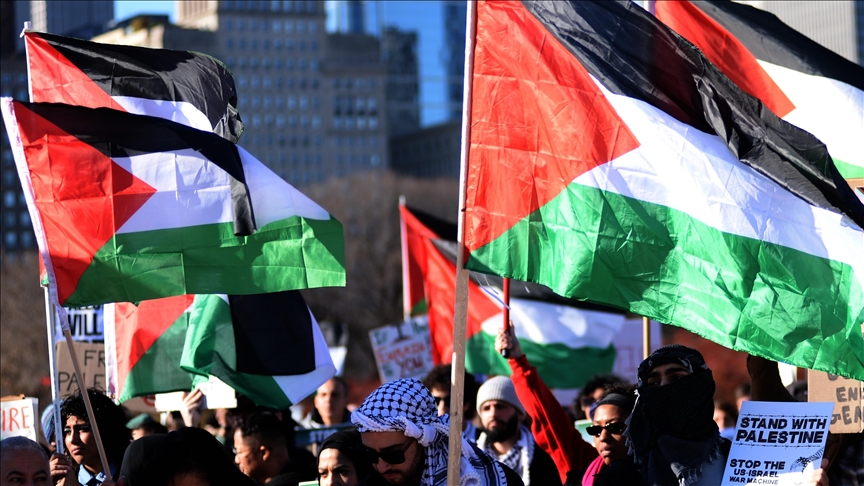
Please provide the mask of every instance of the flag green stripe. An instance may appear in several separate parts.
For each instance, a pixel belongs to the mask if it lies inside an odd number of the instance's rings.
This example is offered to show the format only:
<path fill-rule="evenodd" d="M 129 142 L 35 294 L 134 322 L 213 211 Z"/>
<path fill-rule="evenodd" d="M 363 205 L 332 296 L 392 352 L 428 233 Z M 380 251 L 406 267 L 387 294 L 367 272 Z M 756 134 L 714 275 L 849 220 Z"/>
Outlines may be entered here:
<path fill-rule="evenodd" d="M 571 348 L 559 343 L 547 344 L 539 344 L 522 339 L 520 346 L 532 365 L 536 367 L 541 378 L 551 388 L 568 389 L 581 388 L 587 380 L 595 374 L 612 372 L 616 359 L 616 351 L 613 344 L 604 349 L 594 348 Z M 511 370 L 506 360 L 494 350 L 495 337 L 484 332 L 479 332 L 470 337 L 466 343 L 466 370 L 472 373 L 488 375 L 510 375 Z"/>
<path fill-rule="evenodd" d="M 850 266 L 771 243 L 724 233 L 678 210 L 586 186 L 571 184 L 567 190 L 487 245 L 473 252 L 466 267 L 477 271 L 541 283 L 562 294 L 620 307 L 665 323 L 678 325 L 724 346 L 800 366 L 864 380 L 864 343 L 859 325 L 864 321 L 864 294 Z"/>
<path fill-rule="evenodd" d="M 119 397 L 121 402 L 137 396 L 176 391 L 188 391 L 192 389 L 194 377 L 180 368 L 180 358 L 182 354 L 188 326 L 188 313 L 184 313 L 161 335 L 129 371 Z"/>
<path fill-rule="evenodd" d="M 833 158 L 834 163 L 840 173 L 843 177 L 847 179 L 860 178 L 864 178 L 864 167 L 856 165 L 849 163 Z"/>
<path fill-rule="evenodd" d="M 196 295 L 191 312 L 197 322 L 190 327 L 180 364 L 183 369 L 191 373 L 215 376 L 239 392 L 251 398 L 260 405 L 283 410 L 293 404 L 271 376 L 245 374 L 236 372 L 236 351 L 230 305 L 217 295 Z"/>
<path fill-rule="evenodd" d="M 234 237 L 232 222 L 116 235 L 98 251 L 92 263 L 82 276 L 74 292 L 63 305 L 76 306 L 82 303 L 97 303 L 137 301 L 176 295 L 222 293 L 237 295 L 320 287 L 345 285 L 344 242 L 341 222 L 333 218 L 325 221 L 294 217 L 268 224 L 249 237 Z"/>

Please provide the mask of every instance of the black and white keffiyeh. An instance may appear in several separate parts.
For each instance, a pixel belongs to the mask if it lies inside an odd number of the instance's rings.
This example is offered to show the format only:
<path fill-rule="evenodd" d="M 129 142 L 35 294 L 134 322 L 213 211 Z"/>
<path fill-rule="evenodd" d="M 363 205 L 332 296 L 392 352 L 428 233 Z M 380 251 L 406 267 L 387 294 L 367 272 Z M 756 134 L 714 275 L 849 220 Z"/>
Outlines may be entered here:
<path fill-rule="evenodd" d="M 437 486 L 446 484 L 449 434 L 449 415 L 438 416 L 435 402 L 428 389 L 417 379 L 401 379 L 386 383 L 375 390 L 351 416 L 351 420 L 359 432 L 386 432 L 401 431 L 408 437 L 416 439 L 426 450 L 425 466 L 421 482 L 422 486 Z M 503 470 L 497 462 L 463 438 L 462 443 L 461 475 L 460 486 L 503 486 L 507 484 Z"/>

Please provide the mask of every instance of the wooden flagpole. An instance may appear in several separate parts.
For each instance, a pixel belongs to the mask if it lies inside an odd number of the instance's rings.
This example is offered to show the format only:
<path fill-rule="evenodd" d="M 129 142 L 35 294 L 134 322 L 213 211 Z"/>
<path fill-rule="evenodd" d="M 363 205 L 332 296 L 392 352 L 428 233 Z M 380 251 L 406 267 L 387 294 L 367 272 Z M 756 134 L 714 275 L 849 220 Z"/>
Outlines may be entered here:
<path fill-rule="evenodd" d="M 505 332 L 508 332 L 510 328 L 510 311 L 509 307 L 510 301 L 510 279 L 505 277 L 503 280 L 503 300 L 504 304 L 503 311 L 503 328 Z M 508 359 L 510 355 L 510 349 L 502 349 L 501 354 L 505 359 Z"/>
<path fill-rule="evenodd" d="M 61 424 L 60 397 L 58 373 L 56 355 L 56 343 L 55 334 L 56 314 L 50 299 L 48 286 L 43 287 L 45 304 L 47 334 L 48 344 L 48 351 L 53 409 L 55 449 L 58 454 L 63 454 L 65 446 L 62 431 L 65 424 Z M 46 437 L 50 444 L 51 437 Z"/>
<path fill-rule="evenodd" d="M 476 0 L 467 0 L 465 61 L 463 77 L 463 105 L 461 138 L 459 206 L 456 275 L 456 297 L 454 317 L 451 402 L 450 407 L 450 426 L 447 486 L 458 486 L 460 482 L 460 472 L 462 445 L 462 426 L 464 418 L 463 404 L 464 400 L 465 346 L 466 342 L 468 295 L 468 271 L 464 267 L 467 253 L 464 242 L 465 230 L 465 211 L 468 162 L 470 143 L 471 108 L 476 22 Z"/>
<path fill-rule="evenodd" d="M 403 289 L 403 320 L 408 321 L 411 316 L 411 299 L 410 290 L 411 284 L 410 280 L 408 250 L 407 233 L 406 223 L 400 211 L 400 231 L 401 245 L 402 267 Z M 399 195 L 399 205 L 400 209 L 404 207 L 406 203 L 406 199 L 404 195 Z"/>

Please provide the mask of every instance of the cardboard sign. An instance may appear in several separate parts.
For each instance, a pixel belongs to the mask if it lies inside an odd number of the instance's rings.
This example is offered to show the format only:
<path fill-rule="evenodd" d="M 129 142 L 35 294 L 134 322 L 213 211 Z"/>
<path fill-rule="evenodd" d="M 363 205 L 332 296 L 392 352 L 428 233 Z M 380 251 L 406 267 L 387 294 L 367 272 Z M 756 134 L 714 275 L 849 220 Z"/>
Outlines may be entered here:
<path fill-rule="evenodd" d="M 155 395 L 146 395 L 148 396 L 134 397 L 123 402 L 122 403 L 123 406 L 132 413 L 137 415 L 141 413 L 156 414 L 157 412 L 155 405 Z"/>
<path fill-rule="evenodd" d="M 426 316 L 422 316 L 399 324 L 384 326 L 373 330 L 369 333 L 372 346 L 382 383 L 403 378 L 421 378 L 433 368 L 428 323 Z"/>
<path fill-rule="evenodd" d="M 0 403 L 0 440 L 11 437 L 22 436 L 38 442 L 37 425 L 39 421 L 38 408 L 38 399 L 29 397 L 21 398 L 15 397 L 18 399 L 9 400 L 3 399 Z"/>
<path fill-rule="evenodd" d="M 91 343 L 72 341 L 72 345 L 75 349 L 85 388 L 95 387 L 101 390 L 107 390 L 104 343 Z M 58 386 L 61 397 L 73 393 L 78 390 L 79 386 L 66 342 L 59 342 L 56 348 L 57 365 L 58 369 Z"/>
<path fill-rule="evenodd" d="M 196 388 L 201 390 L 204 396 L 202 407 L 206 409 L 231 408 L 237 407 L 237 403 L 235 390 L 214 376 L 209 376 L 208 380 L 197 384 Z M 156 394 L 154 404 L 156 411 L 160 412 L 179 411 L 183 409 L 183 400 L 185 391 Z"/>
<path fill-rule="evenodd" d="M 732 485 L 790 486 L 803 484 L 815 468 L 821 465 L 834 403 L 764 402 L 747 401 L 743 403 L 721 486 Z"/>
<path fill-rule="evenodd" d="M 78 308 L 66 308 L 70 328 L 70 332 L 74 341 L 89 342 L 104 341 L 103 305 Z M 65 337 L 62 330 L 58 313 L 55 326 L 55 338 L 56 342 L 64 341 Z"/>
<path fill-rule="evenodd" d="M 834 402 L 834 407 L 830 429 L 830 433 L 856 433 L 864 431 L 864 382 L 859 381 L 840 376 L 813 370 L 808 370 L 808 402 Z"/>

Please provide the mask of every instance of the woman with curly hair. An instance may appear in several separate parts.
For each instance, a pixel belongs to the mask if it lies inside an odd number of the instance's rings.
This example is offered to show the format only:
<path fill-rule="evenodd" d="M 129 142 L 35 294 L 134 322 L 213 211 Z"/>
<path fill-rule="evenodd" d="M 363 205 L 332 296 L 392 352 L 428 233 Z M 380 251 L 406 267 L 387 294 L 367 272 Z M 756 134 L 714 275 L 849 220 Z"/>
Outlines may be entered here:
<path fill-rule="evenodd" d="M 66 455 L 53 454 L 50 462 L 52 478 L 56 486 L 111 486 L 115 482 L 107 480 L 107 475 L 103 467 L 82 394 L 80 391 L 66 397 L 61 404 L 61 415 L 62 433 Z M 119 472 L 124 453 L 131 440 L 130 431 L 125 427 L 126 420 L 124 410 L 98 389 L 89 389 L 88 393 L 108 461 L 112 478 Z"/>

